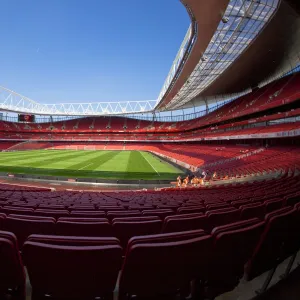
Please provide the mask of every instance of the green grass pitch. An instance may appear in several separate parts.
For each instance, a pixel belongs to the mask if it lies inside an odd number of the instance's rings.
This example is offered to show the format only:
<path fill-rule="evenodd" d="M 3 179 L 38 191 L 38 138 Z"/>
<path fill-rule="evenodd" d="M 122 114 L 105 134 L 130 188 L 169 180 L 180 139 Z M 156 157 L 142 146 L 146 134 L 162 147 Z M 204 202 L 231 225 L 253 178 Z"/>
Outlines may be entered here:
<path fill-rule="evenodd" d="M 141 179 L 148 180 L 175 180 L 178 175 L 183 173 L 183 171 L 168 163 L 148 152 L 136 151 L 88 150 L 34 150 L 30 151 L 6 152 L 0 152 L 0 172 L 6 172 L 14 174 L 31 174 L 40 175 L 63 176 L 70 178 L 80 178 L 119 179 L 128 179 L 137 180 Z"/>

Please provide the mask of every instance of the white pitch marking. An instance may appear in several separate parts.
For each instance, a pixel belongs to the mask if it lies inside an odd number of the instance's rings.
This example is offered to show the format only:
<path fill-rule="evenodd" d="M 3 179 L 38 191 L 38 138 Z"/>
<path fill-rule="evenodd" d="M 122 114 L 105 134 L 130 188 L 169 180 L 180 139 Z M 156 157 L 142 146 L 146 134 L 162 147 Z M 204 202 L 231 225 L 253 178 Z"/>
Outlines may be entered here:
<path fill-rule="evenodd" d="M 76 170 L 74 171 L 78 171 L 83 169 L 93 164 L 94 163 L 91 163 L 87 165 Z"/>
<path fill-rule="evenodd" d="M 159 173 L 148 160 L 144 155 L 144 153 L 140 151 L 140 152 L 144 158 L 152 168 L 158 175 L 159 177 L 160 175 Z"/>

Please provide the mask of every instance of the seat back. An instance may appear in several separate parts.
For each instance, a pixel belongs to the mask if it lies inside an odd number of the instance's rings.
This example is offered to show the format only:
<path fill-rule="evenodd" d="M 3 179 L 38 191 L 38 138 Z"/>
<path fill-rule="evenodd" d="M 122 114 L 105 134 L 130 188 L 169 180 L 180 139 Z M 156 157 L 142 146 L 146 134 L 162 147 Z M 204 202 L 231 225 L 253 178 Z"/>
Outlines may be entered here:
<path fill-rule="evenodd" d="M 300 195 L 295 195 L 297 196 L 288 197 L 285 202 L 285 205 L 288 206 L 293 206 L 298 203 L 300 202 Z"/>
<path fill-rule="evenodd" d="M 257 218 L 253 218 L 251 219 L 243 220 L 236 222 L 220 226 L 214 228 L 211 233 L 214 236 L 223 232 L 242 229 L 256 224 L 260 222 L 261 221 Z"/>
<path fill-rule="evenodd" d="M 298 252 L 300 248 L 300 234 L 299 236 L 300 228 L 300 208 L 296 207 L 298 205 L 295 205 L 295 209 L 297 210 L 297 213 L 292 215 L 291 219 L 289 220 L 290 222 L 290 229 L 287 234 L 289 234 L 288 235 L 284 243 L 282 251 L 282 259 L 284 259 Z"/>
<path fill-rule="evenodd" d="M 42 243 L 55 245 L 72 246 L 91 246 L 112 245 L 120 245 L 120 243 L 118 239 L 114 237 L 87 237 L 69 236 L 47 235 L 43 235 L 33 234 L 33 235 L 28 236 L 27 241 Z"/>
<path fill-rule="evenodd" d="M 206 209 L 204 206 L 186 206 L 178 208 L 177 212 L 180 214 L 197 213 L 204 213 Z"/>
<path fill-rule="evenodd" d="M 233 207 L 215 208 L 213 206 L 212 210 L 207 210 L 207 213 L 213 213 L 211 212 L 216 213 L 229 212 L 233 210 L 235 210 L 235 208 Z"/>
<path fill-rule="evenodd" d="M 18 241 L 19 246 L 22 247 L 23 244 L 28 236 L 32 234 L 54 234 L 55 228 L 55 221 L 52 219 L 47 220 L 33 219 L 18 218 L 9 216 L 5 219 L 4 224 L 4 229 L 7 231 L 13 232 L 16 236 Z"/>
<path fill-rule="evenodd" d="M 130 217 L 121 217 L 115 218 L 111 221 L 114 222 L 118 221 L 121 222 L 133 222 L 148 221 L 159 220 L 161 219 L 157 216 L 144 216 L 136 217 L 132 217 L 128 216 Z"/>
<path fill-rule="evenodd" d="M 57 220 L 60 221 L 78 222 L 108 222 L 108 219 L 106 218 L 87 217 L 61 217 Z"/>
<path fill-rule="evenodd" d="M 114 289 L 121 264 L 122 254 L 122 248 L 118 245 L 96 246 L 69 246 L 53 245 L 28 241 L 24 243 L 23 252 L 23 256 L 27 267 L 33 294 L 38 298 L 45 295 L 49 295 L 54 298 L 81 298 L 86 299 L 91 297 L 108 296 L 110 297 Z"/>
<path fill-rule="evenodd" d="M 252 200 L 250 199 L 248 200 L 243 200 L 233 201 L 232 200 L 231 205 L 237 208 L 239 208 L 243 205 L 251 204 Z"/>
<path fill-rule="evenodd" d="M 84 210 L 82 211 L 87 210 L 91 210 L 91 211 L 95 210 L 95 206 L 92 204 L 82 204 L 78 205 L 73 205 L 68 208 L 71 210 L 79 210 L 77 211 Z"/>
<path fill-rule="evenodd" d="M 98 211 L 80 210 L 71 210 L 70 212 L 70 216 L 79 217 L 89 217 L 102 218 L 106 217 L 106 213 L 103 211 Z"/>
<path fill-rule="evenodd" d="M 17 245 L 16 237 L 10 234 L 12 233 L 7 233 L 7 239 L 5 236 L 5 232 L 0 232 L 0 264 L 1 268 L 0 277 L 0 295 L 1 299 L 6 299 L 6 294 L 11 294 L 12 299 L 25 299 L 25 273 L 24 268 L 22 263 Z"/>
<path fill-rule="evenodd" d="M 239 220 L 240 214 L 240 210 L 236 209 L 232 209 L 232 210 L 224 212 L 220 212 L 210 211 L 206 213 L 207 217 L 207 226 L 208 230 L 212 230 L 215 227 L 231 223 L 233 223 Z"/>
<path fill-rule="evenodd" d="M 120 279 L 119 292 L 121 296 L 127 294 L 145 297 L 149 297 L 175 295 L 181 287 L 188 286 L 191 280 L 195 278 L 196 274 L 196 270 L 202 270 L 206 269 L 207 259 L 212 248 L 212 243 L 211 236 L 206 235 L 196 238 L 182 241 L 162 243 L 135 243 L 128 249 L 123 266 Z"/>
<path fill-rule="evenodd" d="M 111 220 L 115 218 L 130 217 L 137 217 L 141 216 L 141 212 L 137 210 L 125 211 L 127 210 L 123 211 L 108 211 L 107 213 L 107 217 L 110 221 Z"/>
<path fill-rule="evenodd" d="M 292 210 L 293 208 L 289 206 L 285 207 L 283 207 L 279 209 L 274 210 L 270 212 L 265 215 L 265 220 L 269 220 L 272 217 L 277 215 L 281 215 L 281 214 Z"/>
<path fill-rule="evenodd" d="M 114 219 L 112 225 L 115 235 L 120 241 L 123 248 L 126 249 L 126 246 L 129 239 L 135 236 L 146 235 L 156 234 L 160 233 L 162 224 L 162 221 L 158 219 L 159 220 L 139 221 L 124 221 L 116 219 Z"/>
<path fill-rule="evenodd" d="M 176 211 L 178 209 L 179 205 L 178 203 L 178 205 L 176 204 L 172 205 L 174 204 L 159 204 L 157 207 L 160 209 L 170 209 L 174 211 Z"/>
<path fill-rule="evenodd" d="M 66 206 L 62 204 L 39 204 L 38 207 L 40 209 L 50 209 L 52 210 L 59 209 L 59 210 L 67 208 L 66 207 Z"/>
<path fill-rule="evenodd" d="M 11 232 L 7 231 L 0 231 L 0 238 L 3 238 L 8 240 L 12 242 L 13 243 L 15 248 L 18 249 L 19 249 L 17 238 L 15 234 Z"/>
<path fill-rule="evenodd" d="M 37 220 L 49 220 L 55 222 L 55 218 L 51 217 L 40 216 L 30 215 L 13 214 L 9 214 L 8 217 L 16 218 L 20 219 Z"/>
<path fill-rule="evenodd" d="M 198 216 L 190 216 L 182 217 L 185 215 L 181 215 L 169 216 L 164 220 L 162 231 L 163 233 L 176 232 L 193 230 L 200 229 L 207 229 L 207 217 L 200 213 L 196 215 Z"/>
<path fill-rule="evenodd" d="M 4 221 L 5 217 L 6 219 L 6 214 L 2 213 L 0 213 L 0 229 L 2 229 Z"/>
<path fill-rule="evenodd" d="M 213 298 L 227 291 L 234 289 L 238 284 L 244 273 L 244 266 L 251 256 L 262 234 L 264 226 L 264 222 L 263 221 L 246 227 L 246 222 L 241 222 L 240 229 L 238 222 L 233 226 L 228 224 L 228 230 L 225 229 L 226 225 L 220 230 L 218 227 L 214 229 L 213 237 L 214 241 L 213 258 L 211 262 L 207 278 L 201 278 L 207 281 L 206 292 Z"/>
<path fill-rule="evenodd" d="M 268 213 L 281 208 L 283 205 L 283 201 L 281 200 L 268 200 L 264 202 L 265 204 L 265 212 Z"/>
<path fill-rule="evenodd" d="M 265 211 L 265 205 L 263 204 L 257 203 L 259 204 L 251 204 L 243 205 L 240 207 L 241 213 L 240 217 L 242 221 L 243 220 L 254 218 L 264 219 Z"/>
<path fill-rule="evenodd" d="M 223 203 L 221 204 L 210 204 L 206 205 L 206 210 L 209 211 L 223 209 L 229 209 L 233 207 L 229 204 L 227 203 Z"/>
<path fill-rule="evenodd" d="M 151 235 L 137 236 L 131 238 L 128 242 L 127 249 L 135 244 L 142 243 L 161 243 L 182 241 L 199 237 L 206 235 L 205 231 L 201 229 L 197 230 L 185 231 L 180 232 L 164 233 L 163 233 Z"/>
<path fill-rule="evenodd" d="M 108 221 L 90 221 L 86 222 L 78 221 L 77 222 L 73 221 L 64 221 L 58 220 L 56 224 L 56 232 L 58 235 L 83 236 L 106 237 L 110 237 L 114 236 L 113 233 L 111 225 Z"/>
<path fill-rule="evenodd" d="M 144 210 L 142 213 L 143 216 L 156 216 L 163 220 L 168 216 L 170 215 L 174 215 L 175 214 L 173 210 L 169 209 L 155 209 L 157 210 L 150 209 L 152 210 L 148 209 L 150 210 Z"/>
<path fill-rule="evenodd" d="M 0 209 L 1 212 L 7 214 L 21 214 L 25 215 L 32 214 L 34 210 L 33 208 L 16 207 L 10 206 L 5 206 Z"/>
<path fill-rule="evenodd" d="M 119 211 L 124 210 L 126 209 L 122 206 L 108 205 L 99 204 L 101 205 L 98 205 L 99 210 L 106 211 L 104 212 L 111 211 Z"/>
<path fill-rule="evenodd" d="M 289 239 L 290 235 L 291 226 L 294 222 L 293 221 L 297 215 L 297 209 L 293 209 L 270 217 L 266 219 L 266 225 L 260 239 L 252 256 L 247 265 L 246 270 L 247 279 L 251 280 L 257 276 L 258 276 L 266 271 L 271 269 L 279 263 L 282 258 L 283 244 Z"/>
<path fill-rule="evenodd" d="M 265 223 L 263 221 L 247 226 L 241 223 L 241 228 L 234 229 L 233 227 L 239 227 L 229 225 L 226 231 L 224 227 L 221 231 L 221 233 L 217 226 L 213 234 L 214 240 L 214 258 L 216 266 L 219 266 L 218 271 L 213 276 L 219 277 L 221 272 L 227 276 L 231 275 L 235 277 L 241 277 L 244 272 L 244 265 L 249 258 L 258 242 L 261 235 L 263 231 Z M 238 225 L 239 221 L 235 224 Z"/>
<path fill-rule="evenodd" d="M 36 209 L 34 212 L 35 215 L 44 216 L 52 217 L 56 218 L 63 217 L 67 217 L 69 214 L 68 210 L 61 210 L 57 209 L 53 210 L 47 209 Z"/>

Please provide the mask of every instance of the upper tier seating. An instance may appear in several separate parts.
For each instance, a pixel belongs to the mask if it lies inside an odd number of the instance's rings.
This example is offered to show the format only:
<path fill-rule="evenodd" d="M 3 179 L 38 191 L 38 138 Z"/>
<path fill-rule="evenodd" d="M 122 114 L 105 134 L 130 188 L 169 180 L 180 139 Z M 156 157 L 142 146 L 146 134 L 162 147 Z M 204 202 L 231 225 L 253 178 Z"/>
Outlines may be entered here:
<path fill-rule="evenodd" d="M 217 109 L 207 114 L 196 119 L 185 121 L 175 122 L 167 122 L 139 120 L 130 118 L 114 116 L 90 117 L 55 122 L 41 123 L 17 123 L 4 121 L 0 121 L 0 138 L 5 139 L 22 141 L 31 139 L 40 140 L 67 140 L 71 141 L 78 140 L 108 141 L 141 140 L 184 140 L 204 137 L 208 138 L 219 136 L 238 135 L 245 134 L 260 134 L 294 130 L 299 128 L 299 122 L 294 124 L 285 124 L 256 128 L 246 129 L 244 125 L 274 120 L 299 116 L 299 108 L 281 112 L 280 107 L 297 101 L 300 97 L 300 92 L 299 88 L 300 80 L 300 73 L 295 73 L 273 82 L 253 92 L 228 103 Z M 280 112 L 274 113 L 269 111 L 266 116 L 261 116 L 247 120 L 235 122 L 231 126 L 239 126 L 243 124 L 243 128 L 233 130 L 232 132 L 224 131 L 222 129 L 227 128 L 231 124 L 222 125 L 216 130 L 215 125 L 225 121 L 229 121 L 241 117 L 245 118 L 249 115 L 269 110 L 272 108 L 278 108 Z M 212 127 L 202 129 L 205 127 L 212 126 Z"/>
<path fill-rule="evenodd" d="M 47 133 L 33 132 L 15 131 L 0 130 L 0 139 L 6 140 L 2 145 L 3 150 L 26 150 L 46 148 L 51 148 L 54 140 L 56 149 L 65 149 L 62 142 L 73 142 L 72 147 L 78 149 L 89 149 L 89 144 L 93 142 L 99 142 L 92 145 L 93 149 L 126 149 L 126 144 L 123 142 L 132 141 L 160 141 L 164 142 L 169 141 L 189 141 L 205 139 L 212 140 L 216 138 L 223 139 L 243 138 L 248 137 L 277 137 L 292 135 L 299 135 L 300 124 L 299 120 L 300 108 L 290 112 L 275 114 L 259 118 L 217 126 L 213 126 L 202 129 L 194 129 L 189 131 L 173 132 L 160 132 L 160 130 L 150 133 L 138 133 L 115 131 L 99 131 L 96 133 L 91 131 L 65 132 L 52 131 Z M 298 117 L 291 119 L 283 119 L 290 114 Z M 16 140 L 19 142 L 7 142 L 7 140 Z M 160 129 L 169 127 L 161 125 Z M 30 143 L 22 143 L 30 140 Z"/>

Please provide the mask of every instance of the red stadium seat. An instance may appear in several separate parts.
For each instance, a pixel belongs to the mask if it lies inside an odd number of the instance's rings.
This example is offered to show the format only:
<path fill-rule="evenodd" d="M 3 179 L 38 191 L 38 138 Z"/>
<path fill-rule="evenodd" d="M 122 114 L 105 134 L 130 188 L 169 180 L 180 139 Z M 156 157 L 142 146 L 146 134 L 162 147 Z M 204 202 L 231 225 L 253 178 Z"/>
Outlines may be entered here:
<path fill-rule="evenodd" d="M 205 286 L 206 296 L 209 298 L 213 298 L 227 291 L 231 290 L 236 286 L 237 286 L 244 273 L 244 266 L 245 264 L 251 256 L 259 240 L 264 228 L 264 222 L 259 222 L 257 218 L 252 220 L 239 222 L 215 228 L 212 233 L 214 240 L 214 246 L 210 263 L 210 268 L 207 275 L 202 279 L 206 281 Z"/>
<path fill-rule="evenodd" d="M 69 214 L 68 210 L 62 210 L 56 209 L 58 210 L 42 209 L 37 209 L 34 211 L 34 215 L 41 216 L 52 217 L 56 218 L 63 217 L 67 217 Z"/>
<path fill-rule="evenodd" d="M 119 219 L 114 219 L 112 222 L 112 226 L 116 237 L 120 240 L 122 246 L 125 250 L 128 240 L 132 237 L 135 236 L 144 235 L 148 235 L 160 233 L 162 224 L 162 221 L 158 219 L 147 220 L 143 221 L 137 220 L 126 220 L 126 221 Z"/>
<path fill-rule="evenodd" d="M 248 204 L 240 206 L 241 214 L 240 218 L 243 220 L 254 218 L 256 217 L 260 219 L 264 219 L 265 213 L 265 204 L 255 203 L 251 204 Z"/>
<path fill-rule="evenodd" d="M 284 251 L 284 244 L 289 240 L 290 236 L 291 225 L 295 224 L 294 220 L 299 217 L 296 209 L 292 209 L 275 215 L 267 218 L 267 223 L 263 233 L 257 246 L 251 258 L 247 264 L 246 271 L 246 279 L 250 280 L 269 270 L 272 270 L 267 279 L 262 289 L 264 291 L 267 287 L 275 271 L 277 266 L 285 257 L 283 255 Z"/>
<path fill-rule="evenodd" d="M 85 299 L 102 296 L 112 300 L 112 295 L 117 279 L 119 270 L 121 266 L 122 252 L 122 248 L 118 245 L 112 245 L 88 246 L 84 245 L 70 246 L 57 245 L 28 241 L 24 243 L 23 252 L 24 260 L 28 269 L 29 278 L 32 288 L 32 295 L 33 299 L 37 299 L 44 298 L 47 294 L 51 297 L 61 299 L 80 298 Z"/>
<path fill-rule="evenodd" d="M 8 216 L 4 222 L 4 229 L 7 231 L 13 232 L 16 236 L 18 240 L 19 245 L 21 248 L 23 244 L 28 236 L 32 234 L 54 234 L 55 228 L 55 220 L 51 218 L 43 219 L 38 218 L 36 219 L 32 219 L 19 217 L 14 217 Z"/>
<path fill-rule="evenodd" d="M 112 228 L 108 221 L 76 221 L 78 222 L 72 221 L 64 221 L 58 220 L 56 224 L 56 233 L 60 235 L 83 236 L 106 237 L 110 237 L 114 236 Z"/>
<path fill-rule="evenodd" d="M 201 267 L 206 266 L 206 258 L 211 251 L 212 245 L 211 237 L 207 235 L 196 238 L 166 243 L 156 241 L 150 236 L 148 240 L 145 238 L 140 242 L 135 242 L 128 248 L 121 274 L 119 288 L 119 300 L 126 299 L 128 296 L 135 295 L 142 297 L 153 297 L 160 298 L 164 297 L 166 299 L 171 296 L 175 296 L 180 290 L 189 285 L 190 281 L 195 278 L 196 270 L 201 270 Z"/>
<path fill-rule="evenodd" d="M 28 237 L 26 241 L 55 245 L 72 246 L 88 246 L 115 245 L 119 245 L 120 243 L 118 239 L 114 237 L 89 237 L 83 236 L 85 237 L 79 236 L 81 237 L 75 236 L 69 236 L 47 235 L 41 235 L 33 234 Z"/>
<path fill-rule="evenodd" d="M 176 232 L 194 230 L 198 229 L 202 229 L 206 230 L 207 228 L 207 216 L 202 214 L 203 213 L 198 213 L 196 214 L 191 215 L 193 214 L 185 215 L 186 214 L 179 215 L 169 216 L 165 218 L 162 230 L 163 233 Z"/>
<path fill-rule="evenodd" d="M 70 212 L 70 216 L 75 217 L 90 217 L 94 218 L 98 217 L 101 218 L 106 217 L 106 213 L 103 211 L 95 211 L 77 210 L 75 211 L 71 210 Z"/>
<path fill-rule="evenodd" d="M 152 209 L 150 210 L 144 210 L 142 213 L 143 216 L 156 216 L 162 219 L 163 221 L 167 216 L 171 215 L 173 215 L 176 213 L 173 210 L 169 209 Z"/>
<path fill-rule="evenodd" d="M 12 233 L 8 232 L 0 231 L 0 263 L 1 267 L 0 280 L 0 295 L 1 299 L 25 300 L 25 273 L 22 261 L 20 256 L 16 238 Z"/>
<path fill-rule="evenodd" d="M 197 213 L 203 213 L 207 210 L 206 209 L 204 206 L 189 206 L 185 207 L 182 207 L 178 208 L 177 212 L 180 214 Z"/>
<path fill-rule="evenodd" d="M 124 211 L 107 211 L 107 216 L 109 220 L 111 220 L 115 218 L 130 217 L 137 217 L 141 216 L 141 212 L 137 210 L 132 210 L 128 211 L 122 210 Z"/>
<path fill-rule="evenodd" d="M 224 212 L 209 211 L 206 213 L 207 217 L 207 227 L 210 231 L 211 230 L 215 227 L 231 223 L 233 223 L 239 220 L 240 216 L 240 210 L 234 209 L 232 209 L 232 210 Z"/>

